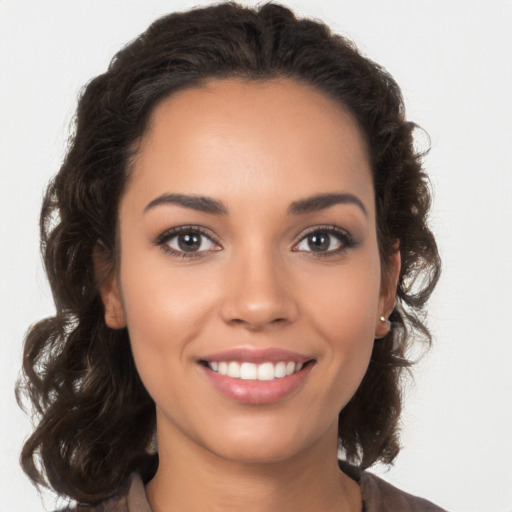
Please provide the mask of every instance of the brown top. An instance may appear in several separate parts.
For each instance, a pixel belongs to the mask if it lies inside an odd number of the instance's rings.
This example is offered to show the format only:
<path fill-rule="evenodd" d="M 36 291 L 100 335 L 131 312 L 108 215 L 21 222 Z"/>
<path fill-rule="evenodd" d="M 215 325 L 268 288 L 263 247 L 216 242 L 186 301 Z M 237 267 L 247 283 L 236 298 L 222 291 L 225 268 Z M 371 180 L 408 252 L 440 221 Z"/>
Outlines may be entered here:
<path fill-rule="evenodd" d="M 340 462 L 340 468 L 349 476 L 359 483 L 361 489 L 363 504 L 363 512 L 445 512 L 441 508 L 424 499 L 413 496 L 398 489 L 375 475 L 361 470 L 345 462 Z M 75 508 L 67 509 L 67 512 L 152 512 L 146 497 L 144 486 L 141 476 L 137 473 L 133 473 L 128 481 L 110 498 L 95 506 L 79 505 Z"/>

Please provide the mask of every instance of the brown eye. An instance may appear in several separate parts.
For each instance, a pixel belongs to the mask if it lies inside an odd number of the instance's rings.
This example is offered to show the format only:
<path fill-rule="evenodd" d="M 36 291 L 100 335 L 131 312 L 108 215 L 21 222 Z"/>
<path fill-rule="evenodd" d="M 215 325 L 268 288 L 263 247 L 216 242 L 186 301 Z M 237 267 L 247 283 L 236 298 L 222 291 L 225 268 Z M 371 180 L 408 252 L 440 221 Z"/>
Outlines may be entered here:
<path fill-rule="evenodd" d="M 160 245 L 173 254 L 178 256 L 192 256 L 199 255 L 213 251 L 217 251 L 222 248 L 212 240 L 209 236 L 198 229 L 189 228 L 185 229 L 181 228 L 164 233 L 156 243 Z"/>
<path fill-rule="evenodd" d="M 311 250 L 316 252 L 325 251 L 329 250 L 331 243 L 331 236 L 327 234 L 321 233 L 313 234 L 307 237 L 307 244 L 310 249 Z"/>
<path fill-rule="evenodd" d="M 180 250 L 187 252 L 194 252 L 200 249 L 201 245 L 201 235 L 193 233 L 184 233 L 177 236 L 177 244 Z"/>
<path fill-rule="evenodd" d="M 309 234 L 300 241 L 296 246 L 295 250 L 303 252 L 335 252 L 343 246 L 340 236 L 336 233 L 331 233 L 324 231 L 316 231 Z"/>

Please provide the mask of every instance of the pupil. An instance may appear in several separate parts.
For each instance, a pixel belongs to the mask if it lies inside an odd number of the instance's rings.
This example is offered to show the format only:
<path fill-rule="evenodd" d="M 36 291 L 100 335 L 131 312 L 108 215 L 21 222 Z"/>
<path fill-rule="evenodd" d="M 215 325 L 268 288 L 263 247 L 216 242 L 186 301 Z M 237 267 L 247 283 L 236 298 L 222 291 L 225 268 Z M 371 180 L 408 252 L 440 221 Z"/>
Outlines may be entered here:
<path fill-rule="evenodd" d="M 316 234 L 308 236 L 308 243 L 310 247 L 313 251 L 326 251 L 329 247 L 329 237 L 324 234 Z"/>
<path fill-rule="evenodd" d="M 197 235 L 189 233 L 185 233 L 178 236 L 178 244 L 181 249 L 188 252 L 193 251 L 199 249 L 201 243 L 200 241 L 200 237 Z"/>

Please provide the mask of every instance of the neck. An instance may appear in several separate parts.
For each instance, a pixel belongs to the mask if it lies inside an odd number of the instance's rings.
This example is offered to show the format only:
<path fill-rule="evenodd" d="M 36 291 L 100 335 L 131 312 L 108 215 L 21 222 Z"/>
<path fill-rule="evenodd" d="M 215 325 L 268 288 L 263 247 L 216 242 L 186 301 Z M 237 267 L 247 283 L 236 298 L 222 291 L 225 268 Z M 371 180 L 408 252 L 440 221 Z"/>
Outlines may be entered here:
<path fill-rule="evenodd" d="M 359 512 L 362 508 L 359 485 L 339 470 L 337 462 L 336 436 L 329 435 L 319 441 L 315 446 L 284 460 L 260 463 L 234 461 L 223 458 L 183 437 L 179 442 L 169 442 L 164 433 L 159 432 L 159 467 L 155 476 L 145 488 L 153 512 L 189 511 L 200 512 L 228 512 L 233 511 L 256 512 L 304 512 L 313 510 Z"/>

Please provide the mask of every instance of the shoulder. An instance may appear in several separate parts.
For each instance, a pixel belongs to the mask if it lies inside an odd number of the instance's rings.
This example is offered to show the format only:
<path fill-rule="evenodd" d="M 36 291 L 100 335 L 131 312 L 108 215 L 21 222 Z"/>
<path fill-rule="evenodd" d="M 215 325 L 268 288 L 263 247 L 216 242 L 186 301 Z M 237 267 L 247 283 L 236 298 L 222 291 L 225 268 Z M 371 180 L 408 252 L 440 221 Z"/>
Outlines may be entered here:
<path fill-rule="evenodd" d="M 114 494 L 102 502 L 95 505 L 89 505 L 79 504 L 73 507 L 71 507 L 56 512 L 151 512 L 149 504 L 147 500 L 142 479 L 138 473 L 133 473 L 124 485 L 117 490 Z"/>
<path fill-rule="evenodd" d="M 401 490 L 390 484 L 377 476 L 350 465 L 346 462 L 340 461 L 340 469 L 359 483 L 363 500 L 364 508 L 364 512 L 446 512 L 445 510 L 425 499 L 412 495 Z"/>
<path fill-rule="evenodd" d="M 370 473 L 364 472 L 361 479 L 360 485 L 366 507 L 365 512 L 444 512 L 444 510 L 431 502 L 425 499 L 407 493 L 386 482 L 380 478 Z"/>

